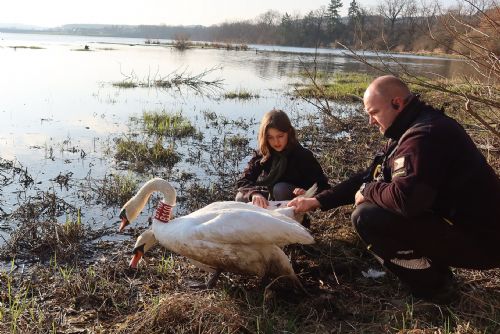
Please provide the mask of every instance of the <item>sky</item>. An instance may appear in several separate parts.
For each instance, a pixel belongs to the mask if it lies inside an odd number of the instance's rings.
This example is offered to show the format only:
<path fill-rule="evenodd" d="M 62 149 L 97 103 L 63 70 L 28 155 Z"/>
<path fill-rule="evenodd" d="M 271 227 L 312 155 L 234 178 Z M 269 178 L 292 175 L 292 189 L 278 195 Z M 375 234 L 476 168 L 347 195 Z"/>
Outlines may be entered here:
<path fill-rule="evenodd" d="M 196 24 L 209 25 L 231 21 L 249 19 L 253 19 L 268 10 L 276 10 L 282 13 L 298 14 L 303 15 L 311 10 L 315 10 L 328 4 L 330 0 L 246 0 L 242 1 L 234 0 L 164 0 L 86 0 L 82 1 L 60 0 L 1 0 L 0 5 L 0 24 L 22 24 L 46 27 L 54 27 L 69 23 L 116 24 L 132 25 L 145 24 L 156 25 L 160 24 L 173 25 L 192 25 Z M 376 5 L 377 0 L 358 0 L 364 7 L 372 7 Z M 350 0 L 344 0 L 344 5 L 341 14 L 346 15 Z M 447 2 L 453 0 L 441 0 Z"/>

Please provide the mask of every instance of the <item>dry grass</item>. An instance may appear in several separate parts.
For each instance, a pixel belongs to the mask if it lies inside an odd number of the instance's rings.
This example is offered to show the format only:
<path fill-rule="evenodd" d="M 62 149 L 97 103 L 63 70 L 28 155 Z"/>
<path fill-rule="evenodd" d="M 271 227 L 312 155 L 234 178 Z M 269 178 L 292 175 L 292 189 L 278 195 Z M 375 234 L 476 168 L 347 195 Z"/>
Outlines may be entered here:
<path fill-rule="evenodd" d="M 235 300 L 226 296 L 217 291 L 202 291 L 198 292 L 180 292 L 164 295 L 155 305 L 146 305 L 145 309 L 127 318 L 125 322 L 117 327 L 117 333 L 205 333 L 209 334 L 228 333 L 240 333 L 244 328 L 245 321 L 244 312 Z"/>
<path fill-rule="evenodd" d="M 267 289 L 257 278 L 225 274 L 214 290 L 192 290 L 189 286 L 192 281 L 203 281 L 208 277 L 183 258 L 157 248 L 150 253 L 137 271 L 127 268 L 133 241 L 97 244 L 94 251 L 98 260 L 90 263 L 39 265 L 22 274 L 15 270 L 1 275 L 0 312 L 3 316 L 0 332 L 11 332 L 13 320 L 19 333 L 45 333 L 57 329 L 58 333 L 250 333 L 330 333 L 334 332 L 353 333 L 426 333 L 496 333 L 500 328 L 498 320 L 500 313 L 499 270 L 484 271 L 454 270 L 459 282 L 459 299 L 450 305 L 444 306 L 413 299 L 391 274 L 376 280 L 363 277 L 360 272 L 371 268 L 383 270 L 360 243 L 349 222 L 350 208 L 343 208 L 329 213 L 315 215 L 311 229 L 318 243 L 311 246 L 289 246 L 286 250 L 309 295 L 281 288 Z M 165 258 L 172 259 L 168 267 L 164 263 Z"/>

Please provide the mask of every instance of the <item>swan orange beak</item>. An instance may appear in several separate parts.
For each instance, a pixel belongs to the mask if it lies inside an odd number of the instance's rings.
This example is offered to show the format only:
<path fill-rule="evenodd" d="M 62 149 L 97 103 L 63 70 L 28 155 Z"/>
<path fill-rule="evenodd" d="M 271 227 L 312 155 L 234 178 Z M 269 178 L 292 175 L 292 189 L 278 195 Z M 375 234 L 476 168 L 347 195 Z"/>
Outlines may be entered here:
<path fill-rule="evenodd" d="M 130 262 L 129 266 L 134 269 L 137 269 L 138 264 L 140 260 L 144 254 L 141 252 L 139 251 L 135 253 Z"/>
<path fill-rule="evenodd" d="M 144 245 L 142 245 L 134 249 L 134 255 L 131 260 L 129 266 L 134 269 L 137 269 L 138 264 L 141 258 L 143 257 L 144 253 Z"/>
<path fill-rule="evenodd" d="M 130 224 L 130 223 L 126 216 L 125 209 L 123 209 L 120 213 L 119 218 L 121 219 L 121 223 L 119 229 L 120 233 L 121 232 L 125 229 L 126 226 Z"/>

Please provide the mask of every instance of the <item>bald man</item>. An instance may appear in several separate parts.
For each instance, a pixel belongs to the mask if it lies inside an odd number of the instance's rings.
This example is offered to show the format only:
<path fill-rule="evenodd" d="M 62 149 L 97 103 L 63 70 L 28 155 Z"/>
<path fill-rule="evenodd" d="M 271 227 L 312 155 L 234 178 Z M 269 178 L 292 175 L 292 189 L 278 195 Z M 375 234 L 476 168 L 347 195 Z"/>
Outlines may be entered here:
<path fill-rule="evenodd" d="M 450 267 L 485 269 L 500 267 L 500 180 L 491 167 L 461 126 L 442 112 L 420 101 L 401 80 L 393 76 L 383 76 L 374 80 L 366 90 L 363 101 L 370 124 L 377 126 L 382 134 L 389 140 L 383 152 L 377 155 L 369 169 L 358 174 L 326 191 L 321 192 L 313 198 L 296 198 L 288 204 L 300 213 L 318 208 L 326 210 L 347 204 L 355 203 L 356 207 L 352 215 L 353 226 L 368 248 L 381 263 L 406 283 L 415 296 L 435 300 L 450 295 L 453 279 Z"/>

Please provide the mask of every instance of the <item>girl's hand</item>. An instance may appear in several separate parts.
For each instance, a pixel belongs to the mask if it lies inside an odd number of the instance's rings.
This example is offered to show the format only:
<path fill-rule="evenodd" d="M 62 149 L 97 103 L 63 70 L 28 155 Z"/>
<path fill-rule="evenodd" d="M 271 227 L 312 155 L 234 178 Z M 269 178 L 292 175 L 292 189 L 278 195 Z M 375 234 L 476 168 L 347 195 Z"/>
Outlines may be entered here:
<path fill-rule="evenodd" d="M 262 208 L 267 208 L 269 203 L 268 202 L 266 198 L 262 195 L 257 193 L 252 195 L 252 204 Z"/>
<path fill-rule="evenodd" d="M 296 196 L 302 195 L 306 193 L 306 190 L 301 188 L 296 188 L 293 190 L 293 194 Z"/>

